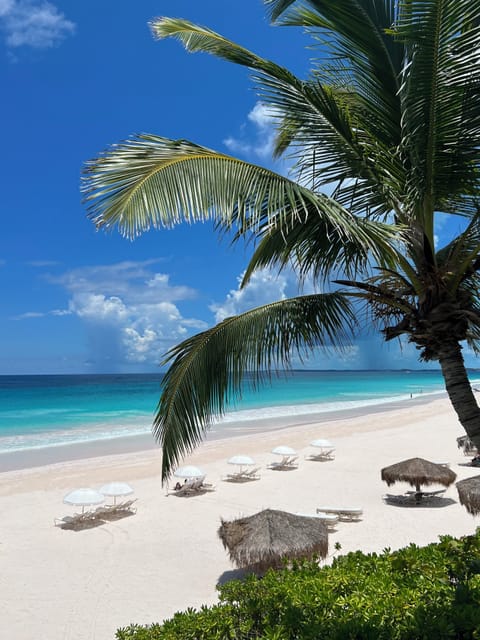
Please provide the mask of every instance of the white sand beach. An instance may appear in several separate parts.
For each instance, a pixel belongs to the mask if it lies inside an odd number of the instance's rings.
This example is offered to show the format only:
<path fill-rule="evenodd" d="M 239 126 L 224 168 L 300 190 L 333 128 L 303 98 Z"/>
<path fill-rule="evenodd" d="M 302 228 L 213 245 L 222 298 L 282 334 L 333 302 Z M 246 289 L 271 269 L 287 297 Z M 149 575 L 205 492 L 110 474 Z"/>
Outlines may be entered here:
<path fill-rule="evenodd" d="M 448 462 L 460 479 L 477 475 L 478 471 L 468 466 L 469 459 L 457 448 L 456 438 L 464 433 L 447 399 L 442 398 L 421 404 L 405 402 L 403 406 L 369 414 L 208 441 L 184 462 L 202 467 L 217 490 L 190 498 L 168 495 L 160 480 L 160 452 L 157 448 L 0 473 L 0 563 L 0 636 L 24 640 L 113 640 L 117 628 L 132 623 L 145 624 L 160 621 L 177 611 L 217 601 L 216 584 L 236 574 L 216 533 L 221 520 L 252 514 L 267 507 L 312 514 L 322 504 L 363 507 L 363 519 L 359 522 L 339 522 L 328 538 L 332 554 L 338 541 L 344 553 L 358 549 L 367 552 L 398 548 L 412 542 L 423 546 L 444 534 L 461 535 L 473 533 L 478 523 L 459 503 L 455 485 L 447 489 L 442 507 L 424 506 L 405 508 L 387 505 L 381 499 L 386 492 L 399 494 L 410 488 L 401 483 L 389 488 L 380 479 L 380 468 L 410 457 L 423 457 L 436 462 Z M 135 515 L 91 529 L 70 532 L 54 526 L 54 518 L 74 513 L 75 509 L 61 502 L 68 491 L 83 486 L 97 487 L 113 480 L 129 482 L 135 489 L 137 510 Z M 238 485 L 221 480 L 231 470 L 225 461 L 238 452 L 252 456 L 261 467 L 261 480 Z M 299 454 L 299 468 L 291 471 L 273 471 L 265 467 L 276 458 L 269 451 L 280 443 L 296 448 Z M 311 451 L 310 440 L 327 437 L 336 445 L 336 459 L 326 462 L 307 461 L 304 456 Z"/>

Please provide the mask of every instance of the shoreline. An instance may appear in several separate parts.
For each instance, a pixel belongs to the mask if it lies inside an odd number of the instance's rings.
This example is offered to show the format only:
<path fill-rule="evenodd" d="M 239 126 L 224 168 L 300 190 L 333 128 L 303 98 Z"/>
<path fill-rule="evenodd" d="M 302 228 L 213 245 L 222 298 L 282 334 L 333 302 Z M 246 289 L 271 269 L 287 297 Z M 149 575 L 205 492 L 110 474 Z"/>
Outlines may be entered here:
<path fill-rule="evenodd" d="M 228 439 L 239 436 L 278 431 L 292 427 L 303 427 L 315 424 L 328 423 L 406 408 L 430 403 L 447 397 L 446 392 L 433 392 L 383 403 L 364 405 L 359 407 L 320 412 L 304 413 L 297 415 L 290 414 L 278 417 L 264 417 L 253 420 L 228 421 L 224 427 L 221 423 L 213 425 L 206 436 L 205 442 Z M 150 432 L 141 435 L 121 436 L 113 438 L 74 443 L 69 444 L 7 452 L 0 452 L 0 478 L 2 473 L 46 466 L 59 463 L 66 463 L 79 460 L 154 450 L 159 448 Z"/>

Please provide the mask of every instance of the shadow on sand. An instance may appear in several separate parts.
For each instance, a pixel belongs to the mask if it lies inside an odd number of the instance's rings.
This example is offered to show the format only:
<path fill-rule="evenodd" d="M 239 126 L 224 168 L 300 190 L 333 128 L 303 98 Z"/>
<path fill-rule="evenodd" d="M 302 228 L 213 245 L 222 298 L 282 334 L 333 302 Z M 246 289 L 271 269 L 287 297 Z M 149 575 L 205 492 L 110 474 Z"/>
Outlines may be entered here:
<path fill-rule="evenodd" d="M 418 501 L 416 501 L 414 497 L 402 495 L 392 495 L 388 494 L 383 497 L 383 501 L 390 506 L 405 508 L 441 508 L 449 506 L 456 503 L 455 499 L 436 496 L 425 497 Z"/>

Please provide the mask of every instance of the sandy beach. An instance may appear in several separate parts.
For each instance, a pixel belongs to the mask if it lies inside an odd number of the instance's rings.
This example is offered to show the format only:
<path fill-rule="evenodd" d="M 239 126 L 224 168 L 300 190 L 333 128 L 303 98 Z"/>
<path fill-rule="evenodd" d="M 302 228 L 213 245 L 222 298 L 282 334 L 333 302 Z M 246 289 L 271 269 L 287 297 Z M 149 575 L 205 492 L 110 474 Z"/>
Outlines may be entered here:
<path fill-rule="evenodd" d="M 249 515 L 267 507 L 314 514 L 317 505 L 362 506 L 364 518 L 359 522 L 339 522 L 328 538 L 332 554 L 338 541 L 344 553 L 358 549 L 368 552 L 399 548 L 411 542 L 421 545 L 437 540 L 439 535 L 451 534 L 456 536 L 473 533 L 478 523 L 459 503 L 455 485 L 447 489 L 442 506 L 395 507 L 381 501 L 384 493 L 402 493 L 410 487 L 401 483 L 389 488 L 380 479 L 380 468 L 407 458 L 419 456 L 437 462 L 448 462 L 460 480 L 477 474 L 456 444 L 456 438 L 464 433 L 447 399 L 443 398 L 421 403 L 409 402 L 355 417 L 351 415 L 274 430 L 207 441 L 183 462 L 198 465 L 207 473 L 207 481 L 215 484 L 216 490 L 190 499 L 169 495 L 160 482 L 160 450 L 153 448 L 80 459 L 0 473 L 0 507 L 2 515 L 0 542 L 0 635 L 21 640 L 108 640 L 114 638 L 116 629 L 131 623 L 146 624 L 170 617 L 175 611 L 216 602 L 216 585 L 236 574 L 216 533 L 221 520 Z M 137 510 L 135 515 L 91 529 L 71 532 L 54 526 L 54 518 L 72 514 L 76 509 L 62 503 L 65 493 L 80 486 L 97 487 L 113 480 L 125 481 L 134 486 Z M 241 485 L 224 481 L 221 477 L 232 470 L 226 462 L 230 456 L 241 453 L 251 455 L 261 467 L 261 480 Z M 291 471 L 272 471 L 266 466 L 275 459 L 270 450 L 281 443 L 295 448 L 299 455 L 299 468 Z M 304 459 L 312 450 L 308 443 L 315 438 L 329 438 L 337 447 L 334 461 L 315 462 Z"/>

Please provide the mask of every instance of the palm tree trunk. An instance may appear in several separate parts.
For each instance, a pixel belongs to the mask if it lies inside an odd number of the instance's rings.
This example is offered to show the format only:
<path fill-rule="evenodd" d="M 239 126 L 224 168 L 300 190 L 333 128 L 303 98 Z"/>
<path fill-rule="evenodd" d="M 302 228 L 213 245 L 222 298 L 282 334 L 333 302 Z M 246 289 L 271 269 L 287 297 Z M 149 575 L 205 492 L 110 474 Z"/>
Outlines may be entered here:
<path fill-rule="evenodd" d="M 468 436 L 480 452 L 480 410 L 478 406 L 469 381 L 462 354 L 460 345 L 457 341 L 457 343 L 446 345 L 438 357 L 445 383 L 447 393 L 461 424 L 464 428 Z"/>

